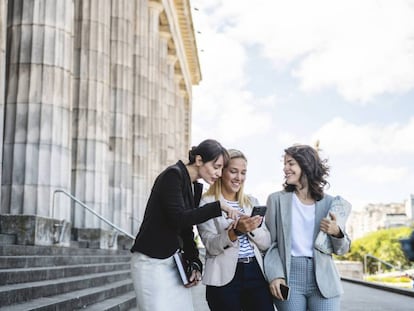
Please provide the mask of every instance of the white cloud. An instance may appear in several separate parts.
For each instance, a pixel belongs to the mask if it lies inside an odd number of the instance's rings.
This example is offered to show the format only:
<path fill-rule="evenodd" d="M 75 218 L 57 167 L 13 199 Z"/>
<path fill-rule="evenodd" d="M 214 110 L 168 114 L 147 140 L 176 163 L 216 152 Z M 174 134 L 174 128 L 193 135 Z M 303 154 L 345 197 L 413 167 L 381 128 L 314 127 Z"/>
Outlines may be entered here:
<path fill-rule="evenodd" d="M 392 133 L 391 137 L 388 137 L 389 141 L 389 149 L 391 152 L 404 153 L 410 153 L 414 152 L 414 117 L 412 117 L 408 123 L 404 126 L 400 126 L 396 128 L 396 130 Z"/>
<path fill-rule="evenodd" d="M 285 146 L 286 147 L 290 146 L 294 144 L 311 144 L 308 140 L 308 139 L 304 137 L 300 137 L 288 131 L 281 131 L 276 135 L 277 139 L 277 140 L 281 146 Z"/>
<path fill-rule="evenodd" d="M 318 90 L 325 87 L 335 86 L 341 95 L 350 101 L 355 100 L 366 102 L 370 100 L 375 96 L 388 92 L 405 92 L 414 86 L 414 9 L 410 7 L 408 2 L 398 2 L 364 1 L 361 8 L 357 10 L 351 6 L 345 9 L 344 14 L 336 23 L 332 23 L 331 36 L 323 44 L 318 46 L 307 55 L 293 73 L 301 80 L 301 85 L 304 90 Z M 346 18 L 353 22 L 346 22 Z"/>
<path fill-rule="evenodd" d="M 211 94 L 211 88 L 200 89 L 200 93 L 196 97 L 200 99 L 194 104 L 193 125 L 198 126 L 193 128 L 194 138 L 206 136 L 202 129 L 207 129 L 210 137 L 219 137 L 222 142 L 231 143 L 239 139 L 253 136 L 261 134 L 267 131 L 271 126 L 271 117 L 259 108 L 262 107 L 256 103 L 259 101 L 266 102 L 266 99 L 261 99 L 255 100 L 251 93 L 244 91 L 231 89 L 223 90 L 220 98 L 212 99 Z"/>
<path fill-rule="evenodd" d="M 244 45 L 259 45 L 264 56 L 270 59 L 277 68 L 283 66 L 292 66 L 292 75 L 298 79 L 303 91 L 319 91 L 326 88 L 335 88 L 346 100 L 367 103 L 380 94 L 399 92 L 403 94 L 414 87 L 414 6 L 411 0 L 367 0 L 363 1 L 353 0 L 344 1 L 316 0 L 312 1 L 302 0 L 283 1 L 256 0 L 254 4 L 246 0 L 225 0 L 199 4 L 208 8 L 211 29 L 226 36 L 227 40 L 235 40 Z M 218 49 L 223 50 L 220 44 Z M 211 47 L 215 42 L 210 42 Z"/>
<path fill-rule="evenodd" d="M 354 178 L 359 178 L 361 182 L 365 182 L 379 184 L 387 184 L 395 182 L 398 182 L 406 177 L 409 170 L 405 167 L 388 167 L 378 165 L 374 166 L 368 166 L 360 167 L 353 169 L 350 173 L 356 177 Z"/>
<path fill-rule="evenodd" d="M 411 92 L 405 96 L 398 95 L 414 88 L 414 5 L 408 0 L 385 1 L 381 0 L 350 1 L 306 0 L 257 0 L 253 3 L 246 0 L 192 0 L 192 4 L 200 9 L 193 16 L 196 31 L 202 31 L 197 37 L 198 48 L 205 51 L 199 53 L 203 78 L 201 84 L 193 89 L 193 141 L 197 143 L 207 137 L 216 138 L 226 146 L 238 148 L 247 153 L 249 160 L 249 170 L 246 190 L 264 202 L 268 194 L 281 188 L 282 174 L 280 159 L 284 148 L 295 143 L 313 144 L 318 139 L 332 167 L 329 193 L 342 195 L 360 208 L 365 203 L 404 199 L 413 189 L 414 119 Z M 333 90 L 352 103 L 365 102 L 371 106 L 358 107 L 359 111 L 352 114 L 334 94 L 329 107 L 324 107 Z M 389 106 L 399 109 L 395 116 L 383 114 L 390 112 Z M 248 73 L 255 69 L 256 61 L 259 69 L 255 71 L 253 84 Z M 372 115 L 363 121 L 372 106 Z M 407 121 L 398 120 L 408 116 L 412 117 Z M 265 68 L 267 62 L 272 69 Z"/>
<path fill-rule="evenodd" d="M 198 25 L 203 31 L 198 37 L 198 46 L 205 51 L 200 53 L 200 59 L 202 66 L 203 82 L 193 89 L 194 96 L 193 107 L 193 132 L 194 140 L 198 141 L 202 137 L 208 136 L 220 138 L 223 143 L 231 143 L 238 139 L 256 135 L 268 130 L 271 125 L 271 119 L 265 112 L 261 111 L 262 108 L 268 106 L 275 101 L 273 96 L 265 97 L 256 97 L 250 92 L 246 90 L 248 79 L 245 71 L 247 62 L 246 49 L 240 42 L 218 31 L 221 26 L 220 21 L 217 17 L 210 18 L 204 15 L 200 15 Z"/>
<path fill-rule="evenodd" d="M 322 149 L 327 150 L 328 154 L 366 154 L 370 155 L 379 153 L 387 155 L 414 153 L 414 117 L 406 124 L 392 124 L 385 126 L 381 126 L 377 124 L 367 124 L 359 125 L 348 122 L 340 118 L 335 118 L 324 125 L 316 132 L 312 135 L 313 141 L 320 140 Z"/>

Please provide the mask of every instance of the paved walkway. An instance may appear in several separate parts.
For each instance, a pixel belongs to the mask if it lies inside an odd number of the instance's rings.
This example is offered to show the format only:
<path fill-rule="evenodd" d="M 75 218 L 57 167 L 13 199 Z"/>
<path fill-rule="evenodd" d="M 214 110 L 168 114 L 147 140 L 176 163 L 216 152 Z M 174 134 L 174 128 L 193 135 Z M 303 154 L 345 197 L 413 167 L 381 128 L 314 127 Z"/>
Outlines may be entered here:
<path fill-rule="evenodd" d="M 370 287 L 353 283 L 345 282 L 343 280 L 344 293 L 341 304 L 341 311 L 414 311 L 414 297 L 404 295 Z"/>
<path fill-rule="evenodd" d="M 353 283 L 342 281 L 345 292 L 341 300 L 341 311 L 391 311 L 395 310 L 402 311 L 414 311 L 414 297 L 412 297 L 400 294 L 369 287 Z M 199 285 L 192 288 L 194 310 L 197 311 L 210 311 L 209 310 L 205 297 L 205 285 Z"/>
<path fill-rule="evenodd" d="M 203 284 L 199 284 L 191 289 L 192 290 L 193 300 L 194 310 L 197 311 L 209 311 L 209 308 L 206 301 L 205 294 L 205 287 Z"/>

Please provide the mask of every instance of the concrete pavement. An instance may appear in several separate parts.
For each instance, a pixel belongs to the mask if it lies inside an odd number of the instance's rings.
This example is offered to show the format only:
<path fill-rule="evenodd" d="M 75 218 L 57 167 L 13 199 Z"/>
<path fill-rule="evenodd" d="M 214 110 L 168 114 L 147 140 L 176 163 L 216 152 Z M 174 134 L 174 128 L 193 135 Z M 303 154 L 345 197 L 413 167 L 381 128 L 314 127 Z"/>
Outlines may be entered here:
<path fill-rule="evenodd" d="M 205 294 L 205 286 L 202 284 L 200 284 L 192 288 L 192 293 L 194 309 L 196 311 L 209 311 L 209 308 L 206 301 Z"/>
<path fill-rule="evenodd" d="M 389 291 L 348 282 L 343 281 L 344 293 L 341 300 L 341 311 L 391 311 L 395 310 L 402 311 L 414 311 L 414 297 L 400 294 Z"/>
<path fill-rule="evenodd" d="M 341 311 L 391 311 L 395 310 L 402 311 L 414 311 L 414 297 L 404 295 L 388 291 L 370 287 L 359 284 L 344 281 L 342 282 L 345 292 L 341 300 Z M 209 311 L 209 309 L 205 297 L 205 286 L 201 284 L 192 288 L 194 311 Z"/>

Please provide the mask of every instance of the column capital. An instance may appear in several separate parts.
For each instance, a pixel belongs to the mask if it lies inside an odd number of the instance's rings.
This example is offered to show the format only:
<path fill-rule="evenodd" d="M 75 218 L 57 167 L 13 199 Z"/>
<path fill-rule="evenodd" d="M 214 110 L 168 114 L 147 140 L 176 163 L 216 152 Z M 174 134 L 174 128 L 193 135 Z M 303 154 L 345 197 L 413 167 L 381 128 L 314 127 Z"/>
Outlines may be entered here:
<path fill-rule="evenodd" d="M 178 84 L 180 84 L 183 79 L 183 77 L 180 73 L 180 75 L 175 74 L 174 77 L 175 82 Z"/>
<path fill-rule="evenodd" d="M 186 100 L 188 97 L 188 92 L 186 90 L 180 89 L 179 93 L 181 97 L 185 98 Z"/>
<path fill-rule="evenodd" d="M 179 83 L 183 80 L 184 76 L 182 72 L 179 68 L 176 67 L 174 71 L 174 74 L 175 80 L 178 84 Z"/>
<path fill-rule="evenodd" d="M 167 57 L 167 61 L 169 65 L 175 65 L 176 61 L 177 63 L 178 58 L 176 54 L 171 54 L 169 53 Z"/>
<path fill-rule="evenodd" d="M 159 13 L 161 13 L 164 9 L 164 8 L 161 2 L 160 2 L 156 0 L 150 0 L 149 2 L 148 0 L 148 5 L 149 9 L 152 9 L 158 12 Z"/>
<path fill-rule="evenodd" d="M 159 29 L 159 34 L 161 38 L 166 40 L 167 41 L 172 38 L 172 35 L 170 31 L 169 30 L 168 26 L 160 26 Z"/>

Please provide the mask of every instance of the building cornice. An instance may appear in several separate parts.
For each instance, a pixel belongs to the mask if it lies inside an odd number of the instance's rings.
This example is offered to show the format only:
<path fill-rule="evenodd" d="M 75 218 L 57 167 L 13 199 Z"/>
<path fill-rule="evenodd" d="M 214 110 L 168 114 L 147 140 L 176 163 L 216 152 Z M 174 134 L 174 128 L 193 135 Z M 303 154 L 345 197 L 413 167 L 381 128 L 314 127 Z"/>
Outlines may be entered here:
<path fill-rule="evenodd" d="M 180 88 L 184 88 L 187 93 L 187 97 L 191 98 L 191 85 L 197 85 L 201 79 L 201 73 L 195 37 L 191 14 L 189 2 L 188 0 L 160 0 L 165 10 L 160 14 L 160 29 L 165 32 L 167 28 L 171 34 L 171 39 L 169 42 L 169 54 L 175 54 L 177 57 L 177 61 L 175 65 L 176 71 L 181 71 L 183 81 L 179 82 Z"/>
<path fill-rule="evenodd" d="M 195 36 L 194 28 L 191 11 L 190 0 L 174 0 L 175 6 L 178 14 L 179 23 L 188 63 L 192 80 L 192 84 L 196 85 L 200 82 L 201 78 L 201 72 L 196 41 Z"/>

